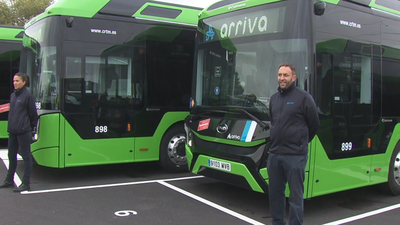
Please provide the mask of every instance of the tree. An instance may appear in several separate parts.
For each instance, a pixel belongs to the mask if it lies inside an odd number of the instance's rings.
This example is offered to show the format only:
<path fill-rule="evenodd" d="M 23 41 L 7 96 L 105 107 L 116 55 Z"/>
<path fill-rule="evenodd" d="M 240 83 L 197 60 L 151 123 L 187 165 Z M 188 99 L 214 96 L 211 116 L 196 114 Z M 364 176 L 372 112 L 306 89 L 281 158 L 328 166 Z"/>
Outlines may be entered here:
<path fill-rule="evenodd" d="M 0 0 L 0 24 L 18 26 L 22 26 L 30 19 L 43 12 L 54 0 Z"/>
<path fill-rule="evenodd" d="M 13 14 L 10 7 L 9 7 L 5 1 L 0 1 L 0 24 L 11 25 L 12 25 L 13 21 Z"/>

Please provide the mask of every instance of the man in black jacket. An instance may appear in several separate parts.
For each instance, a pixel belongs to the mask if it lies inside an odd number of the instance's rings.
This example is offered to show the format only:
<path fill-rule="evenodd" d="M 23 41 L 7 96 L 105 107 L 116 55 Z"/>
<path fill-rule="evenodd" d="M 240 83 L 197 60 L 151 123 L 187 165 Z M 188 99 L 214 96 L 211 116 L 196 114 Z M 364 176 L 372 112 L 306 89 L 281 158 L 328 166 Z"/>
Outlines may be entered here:
<path fill-rule="evenodd" d="M 269 201 L 273 225 L 281 225 L 285 224 L 285 206 L 286 200 L 285 195 L 286 183 L 288 183 L 290 191 L 289 202 L 290 206 L 289 217 L 289 225 L 303 224 L 303 202 L 305 171 L 308 158 L 308 143 L 312 140 L 315 135 L 319 125 L 319 121 L 316 106 L 313 99 L 310 94 L 303 90 L 295 87 L 296 74 L 294 66 L 288 63 L 280 64 L 278 75 L 278 81 L 279 85 L 278 92 L 271 96 L 269 107 L 269 114 L 271 121 L 271 143 L 269 151 L 269 156 L 267 164 L 269 179 Z"/>
<path fill-rule="evenodd" d="M 10 110 L 8 116 L 8 130 L 9 134 L 8 145 L 8 149 L 9 167 L 6 179 L 0 186 L 0 188 L 11 187 L 15 183 L 13 182 L 17 164 L 18 149 L 24 161 L 24 174 L 22 183 L 19 187 L 14 188 L 14 192 L 19 192 L 31 189 L 30 188 L 30 179 L 32 167 L 32 158 L 30 145 L 32 140 L 32 130 L 34 130 L 36 126 L 38 117 L 37 111 L 35 107 L 35 103 L 34 98 L 27 88 L 30 84 L 29 76 L 23 73 L 18 73 L 13 77 L 13 82 L 15 90 L 11 95 L 10 100 Z"/>

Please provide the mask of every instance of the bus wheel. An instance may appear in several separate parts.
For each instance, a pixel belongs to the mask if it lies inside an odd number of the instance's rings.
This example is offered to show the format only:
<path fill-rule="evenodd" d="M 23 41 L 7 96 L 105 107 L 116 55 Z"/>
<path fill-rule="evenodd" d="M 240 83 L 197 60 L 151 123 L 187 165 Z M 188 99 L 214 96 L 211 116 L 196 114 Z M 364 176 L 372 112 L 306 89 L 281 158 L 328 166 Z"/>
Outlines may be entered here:
<path fill-rule="evenodd" d="M 397 146 L 394 151 L 391 158 L 389 168 L 388 182 L 383 186 L 384 193 L 385 192 L 392 195 L 400 195 L 400 147 Z"/>
<path fill-rule="evenodd" d="M 175 126 L 168 130 L 164 136 L 161 143 L 160 150 L 160 162 L 162 166 L 166 171 L 171 172 L 184 172 L 188 171 L 187 160 L 185 150 L 185 133 L 184 129 L 182 124 L 182 126 Z"/>

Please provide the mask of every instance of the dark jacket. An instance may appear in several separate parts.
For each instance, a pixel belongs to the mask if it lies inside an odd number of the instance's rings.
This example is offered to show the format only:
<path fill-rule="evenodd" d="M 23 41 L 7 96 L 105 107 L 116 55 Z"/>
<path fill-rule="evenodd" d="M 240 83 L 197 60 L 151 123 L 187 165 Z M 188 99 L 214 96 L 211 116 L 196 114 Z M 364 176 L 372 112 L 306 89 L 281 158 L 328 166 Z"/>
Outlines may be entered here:
<path fill-rule="evenodd" d="M 10 110 L 8 116 L 8 132 L 11 134 L 22 134 L 31 131 L 36 127 L 37 123 L 38 115 L 36 110 L 34 96 L 33 98 L 32 94 L 24 87 L 19 90 L 11 94 L 10 99 Z"/>
<path fill-rule="evenodd" d="M 275 154 L 299 155 L 308 153 L 308 144 L 316 134 L 319 124 L 319 119 L 315 103 L 310 94 L 300 88 L 296 88 L 294 82 L 289 88 L 285 90 L 278 88 L 278 92 L 271 96 L 269 106 L 269 114 L 271 121 L 271 128 L 270 132 L 271 136 L 271 143 L 269 151 Z"/>

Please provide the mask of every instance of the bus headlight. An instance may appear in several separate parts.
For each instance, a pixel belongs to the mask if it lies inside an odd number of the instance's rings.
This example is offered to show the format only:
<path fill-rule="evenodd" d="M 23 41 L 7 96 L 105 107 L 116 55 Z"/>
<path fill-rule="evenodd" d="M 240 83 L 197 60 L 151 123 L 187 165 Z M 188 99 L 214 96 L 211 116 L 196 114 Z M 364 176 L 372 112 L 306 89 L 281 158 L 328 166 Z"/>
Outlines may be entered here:
<path fill-rule="evenodd" d="M 188 127 L 186 123 L 184 123 L 184 128 L 186 135 L 186 143 L 190 148 L 192 145 L 192 135 L 189 125 Z"/>
<path fill-rule="evenodd" d="M 192 147 L 193 142 L 192 137 L 193 139 L 192 134 L 190 131 L 187 136 L 187 145 L 190 147 Z"/>

